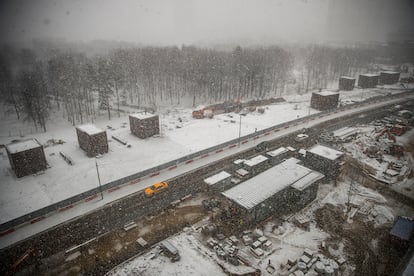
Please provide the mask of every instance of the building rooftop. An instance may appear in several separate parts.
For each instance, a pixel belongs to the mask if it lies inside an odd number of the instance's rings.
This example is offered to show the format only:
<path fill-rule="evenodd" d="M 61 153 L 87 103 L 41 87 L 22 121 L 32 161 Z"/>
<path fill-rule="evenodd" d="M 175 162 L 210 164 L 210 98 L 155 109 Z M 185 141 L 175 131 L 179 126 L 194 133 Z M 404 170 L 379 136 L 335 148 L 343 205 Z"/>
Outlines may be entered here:
<path fill-rule="evenodd" d="M 344 79 L 355 80 L 355 78 L 346 76 L 341 76 L 340 78 Z"/>
<path fill-rule="evenodd" d="M 268 160 L 268 158 L 262 155 L 257 155 L 259 156 L 256 156 L 250 159 L 245 161 L 244 164 L 250 167 L 252 167 L 261 163 L 267 160 Z"/>
<path fill-rule="evenodd" d="M 398 219 L 391 230 L 390 234 L 402 240 L 409 241 L 414 233 L 414 221 L 408 218 L 404 217 L 399 217 Z"/>
<path fill-rule="evenodd" d="M 105 131 L 101 129 L 92 124 L 84 124 L 86 125 L 82 125 L 75 127 L 78 129 L 83 132 L 87 133 L 88 135 L 92 135 L 104 132 Z"/>
<path fill-rule="evenodd" d="M 342 156 L 343 154 L 343 152 L 341 152 L 332 148 L 317 144 L 307 151 L 312 153 L 326 158 L 331 160 L 335 160 Z"/>
<path fill-rule="evenodd" d="M 360 74 L 360 76 L 371 77 L 377 77 L 380 75 L 371 73 L 367 73 L 365 74 Z"/>
<path fill-rule="evenodd" d="M 323 96 L 328 96 L 340 94 L 338 92 L 328 91 L 322 91 L 320 92 L 313 92 L 316 94 Z"/>
<path fill-rule="evenodd" d="M 228 198 L 247 209 L 253 208 L 282 190 L 291 186 L 296 189 L 302 190 L 318 180 L 323 178 L 325 175 L 300 165 L 298 165 L 298 160 L 295 158 L 289 158 L 289 159 L 276 166 L 275 166 L 240 184 L 226 191 L 222 192 L 223 195 Z"/>
<path fill-rule="evenodd" d="M 16 153 L 21 152 L 35 148 L 41 147 L 41 145 L 34 139 L 30 139 L 28 140 L 22 141 L 6 145 L 6 148 L 8 152 L 12 154 Z"/>
<path fill-rule="evenodd" d="M 214 175 L 205 179 L 204 180 L 205 183 L 209 185 L 213 185 L 217 183 L 230 177 L 231 177 L 231 175 L 225 171 L 221 171 L 221 172 Z"/>
<path fill-rule="evenodd" d="M 284 147 L 281 147 L 275 150 L 271 151 L 270 151 L 266 153 L 268 156 L 275 157 L 282 154 L 287 152 L 289 151 L 288 149 Z"/>
<path fill-rule="evenodd" d="M 157 114 L 154 114 L 146 112 L 144 113 L 139 113 L 129 114 L 129 116 L 142 120 L 143 119 L 145 119 L 158 116 Z"/>

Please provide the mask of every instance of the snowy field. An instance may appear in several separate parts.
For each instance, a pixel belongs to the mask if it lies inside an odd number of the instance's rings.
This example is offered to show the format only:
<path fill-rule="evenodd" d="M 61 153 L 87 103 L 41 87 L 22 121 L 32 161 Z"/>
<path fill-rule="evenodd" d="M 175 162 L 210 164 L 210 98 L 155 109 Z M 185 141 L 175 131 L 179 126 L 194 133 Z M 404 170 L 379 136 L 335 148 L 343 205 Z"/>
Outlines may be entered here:
<path fill-rule="evenodd" d="M 35 138 L 44 145 L 49 139 L 64 140 L 64 145 L 53 145 L 45 148 L 46 159 L 50 167 L 42 174 L 17 179 L 11 169 L 5 150 L 0 149 L 0 191 L 0 224 L 98 186 L 95 159 L 87 157 L 78 145 L 75 128 L 59 115 L 52 116 L 47 133 L 27 134 L 21 138 L 18 133 L 28 133 L 32 126 L 18 122 L 15 117 L 2 113 L 0 123 L 0 144 L 7 144 L 16 139 L 22 139 Z M 218 115 L 211 119 L 196 120 L 191 117 L 191 109 L 173 108 L 162 110 L 160 119 L 162 127 L 161 136 L 142 140 L 132 135 L 129 130 L 128 115 L 123 113 L 119 119 L 116 115 L 109 122 L 104 112 L 95 123 L 98 127 L 106 130 L 109 138 L 109 153 L 97 160 L 102 183 L 106 183 L 141 171 L 215 145 L 238 137 L 239 127 L 239 115 L 232 113 Z M 256 112 L 250 113 L 241 119 L 241 136 L 246 135 L 271 126 L 318 112 L 309 107 L 310 94 L 303 95 L 292 95 L 285 97 L 288 102 L 266 106 L 264 115 Z M 387 94 L 389 90 L 377 88 L 370 90 L 343 92 L 340 97 L 341 102 L 359 101 L 370 97 Z M 71 157 L 76 165 L 70 167 L 59 155 L 60 150 Z M 127 141 L 132 146 L 129 148 L 112 139 L 113 134 Z"/>

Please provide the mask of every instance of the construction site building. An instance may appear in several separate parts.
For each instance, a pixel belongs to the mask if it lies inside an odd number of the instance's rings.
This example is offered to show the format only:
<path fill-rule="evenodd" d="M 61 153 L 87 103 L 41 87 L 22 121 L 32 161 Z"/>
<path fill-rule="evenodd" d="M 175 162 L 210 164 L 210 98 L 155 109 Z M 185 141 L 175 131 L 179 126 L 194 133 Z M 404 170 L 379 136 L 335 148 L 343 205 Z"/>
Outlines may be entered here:
<path fill-rule="evenodd" d="M 361 74 L 360 76 L 359 74 L 358 85 L 358 86 L 364 89 L 365 88 L 375 88 L 378 84 L 379 79 L 379 75 L 375 74 Z"/>
<path fill-rule="evenodd" d="M 336 179 L 340 172 L 341 163 L 343 156 L 343 152 L 337 150 L 323 145 L 318 144 L 313 146 L 313 147 L 306 151 L 306 155 L 304 159 L 304 164 L 308 167 L 322 173 L 329 179 Z"/>
<path fill-rule="evenodd" d="M 339 80 L 339 90 L 349 91 L 353 90 L 355 85 L 356 79 L 351 77 L 343 76 L 341 76 Z"/>
<path fill-rule="evenodd" d="M 77 136 L 80 148 L 85 151 L 88 157 L 94 157 L 100 154 L 108 153 L 108 144 L 106 131 L 100 129 L 92 124 L 84 124 L 86 125 L 77 126 L 76 128 Z"/>
<path fill-rule="evenodd" d="M 230 174 L 225 171 L 222 171 L 218 173 L 207 178 L 203 181 L 207 186 L 207 190 L 210 191 L 217 191 L 221 192 L 227 189 L 229 189 L 232 184 L 231 181 L 231 174 Z"/>
<path fill-rule="evenodd" d="M 140 138 L 143 139 L 159 134 L 160 130 L 159 123 L 159 116 L 155 114 L 145 113 L 140 113 L 138 114 L 131 114 L 129 115 L 130 127 L 131 133 Z"/>
<path fill-rule="evenodd" d="M 243 164 L 243 168 L 248 171 L 251 176 L 255 175 L 263 171 L 268 165 L 268 158 L 262 155 L 259 155 L 244 161 Z"/>
<path fill-rule="evenodd" d="M 279 217 L 291 212 L 300 210 L 316 198 L 317 193 L 320 182 L 324 179 L 324 175 L 298 164 L 299 160 L 290 157 L 289 159 L 228 190 L 222 192 L 222 195 L 227 198 L 230 208 L 236 212 L 244 221 L 255 223 L 260 221 L 272 215 Z"/>
<path fill-rule="evenodd" d="M 380 72 L 379 81 L 380 84 L 394 84 L 398 82 L 399 80 L 400 74 L 399 72 L 389 71 L 383 71 L 385 72 Z"/>
<path fill-rule="evenodd" d="M 28 139 L 30 140 L 21 141 L 14 143 L 9 144 L 5 146 L 11 167 L 15 174 L 18 178 L 36 173 L 44 170 L 47 168 L 47 164 L 44 152 L 43 147 L 37 140 L 33 139 Z"/>
<path fill-rule="evenodd" d="M 311 107 L 315 109 L 323 111 L 324 110 L 328 110 L 336 108 L 338 104 L 339 98 L 339 93 L 328 91 L 324 91 L 320 92 L 312 93 L 311 102 Z"/>

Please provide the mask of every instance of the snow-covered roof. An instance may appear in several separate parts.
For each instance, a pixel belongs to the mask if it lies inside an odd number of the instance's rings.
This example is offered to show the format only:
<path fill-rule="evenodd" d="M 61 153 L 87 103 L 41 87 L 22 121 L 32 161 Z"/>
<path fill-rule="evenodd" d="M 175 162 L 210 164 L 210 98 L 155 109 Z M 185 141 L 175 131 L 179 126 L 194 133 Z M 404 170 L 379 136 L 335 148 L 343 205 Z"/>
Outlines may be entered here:
<path fill-rule="evenodd" d="M 266 153 L 268 156 L 274 157 L 280 155 L 289 151 L 288 149 L 284 147 L 281 147 L 275 150 L 271 151 L 270 151 Z"/>
<path fill-rule="evenodd" d="M 100 133 L 103 132 L 105 132 L 94 125 L 92 124 L 84 124 L 86 125 L 82 125 L 75 127 L 78 129 L 83 132 L 87 133 L 88 135 L 92 135 Z"/>
<path fill-rule="evenodd" d="M 312 153 L 326 158 L 331 160 L 335 160 L 342 156 L 343 154 L 343 152 L 341 152 L 332 148 L 317 144 L 307 151 Z"/>
<path fill-rule="evenodd" d="M 232 162 L 236 165 L 243 163 L 244 161 L 245 163 L 245 159 L 238 159 Z"/>
<path fill-rule="evenodd" d="M 331 91 L 323 91 L 319 92 L 316 92 L 314 93 L 322 96 L 328 96 L 335 95 L 339 94 L 339 93 Z"/>
<path fill-rule="evenodd" d="M 139 113 L 129 114 L 129 116 L 142 120 L 143 119 L 145 119 L 153 117 L 158 116 L 157 114 L 147 113 L 147 112 L 145 113 Z"/>
<path fill-rule="evenodd" d="M 22 141 L 6 145 L 6 148 L 8 152 L 12 154 L 28 150 L 35 148 L 41 147 L 41 145 L 34 139 L 30 139 L 28 140 Z"/>
<path fill-rule="evenodd" d="M 371 73 L 367 73 L 365 74 L 360 74 L 360 76 L 371 77 L 377 77 L 380 75 Z"/>
<path fill-rule="evenodd" d="M 236 170 L 236 173 L 243 177 L 244 176 L 245 176 L 250 173 L 246 170 L 241 168 L 241 169 Z"/>
<path fill-rule="evenodd" d="M 245 161 L 244 164 L 250 167 L 252 167 L 261 163 L 267 160 L 268 158 L 262 155 L 257 155 L 259 156 L 256 156 L 250 159 Z"/>
<path fill-rule="evenodd" d="M 358 133 L 360 131 L 356 128 L 348 127 L 344 127 L 342 128 L 337 130 L 333 132 L 333 136 L 338 137 L 342 139 L 344 139 L 350 136 Z"/>
<path fill-rule="evenodd" d="M 205 179 L 204 180 L 205 183 L 209 185 L 213 185 L 217 183 L 230 177 L 231 177 L 231 175 L 225 171 L 221 171 L 221 172 L 214 175 Z"/>
<path fill-rule="evenodd" d="M 303 166 L 297 164 L 298 160 L 294 158 L 289 158 L 289 159 L 242 183 L 226 191 L 221 194 L 247 209 L 253 208 L 282 190 L 290 186 L 301 191 L 316 181 L 324 177 L 324 175 Z"/>
<path fill-rule="evenodd" d="M 353 77 L 343 76 L 339 77 L 343 79 L 355 80 L 355 78 Z"/>

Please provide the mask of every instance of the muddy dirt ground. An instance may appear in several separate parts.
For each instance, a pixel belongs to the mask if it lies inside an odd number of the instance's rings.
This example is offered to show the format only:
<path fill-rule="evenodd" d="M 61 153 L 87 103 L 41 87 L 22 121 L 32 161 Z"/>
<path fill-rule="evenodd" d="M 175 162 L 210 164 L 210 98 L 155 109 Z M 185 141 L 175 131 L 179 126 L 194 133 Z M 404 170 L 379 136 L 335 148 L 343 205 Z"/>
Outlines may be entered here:
<path fill-rule="evenodd" d="M 192 205 L 169 209 L 156 216 L 149 218 L 143 218 L 138 222 L 136 227 L 128 231 L 121 229 L 114 231 L 102 236 L 93 242 L 72 252 L 67 253 L 61 252 L 48 258 L 37 261 L 37 263 L 18 273 L 18 275 L 102 275 L 118 264 L 146 250 L 135 241 L 140 237 L 146 240 L 150 246 L 160 241 L 194 223 L 207 215 L 206 212 L 201 205 Z"/>

